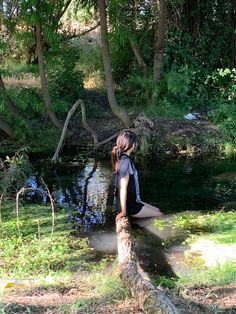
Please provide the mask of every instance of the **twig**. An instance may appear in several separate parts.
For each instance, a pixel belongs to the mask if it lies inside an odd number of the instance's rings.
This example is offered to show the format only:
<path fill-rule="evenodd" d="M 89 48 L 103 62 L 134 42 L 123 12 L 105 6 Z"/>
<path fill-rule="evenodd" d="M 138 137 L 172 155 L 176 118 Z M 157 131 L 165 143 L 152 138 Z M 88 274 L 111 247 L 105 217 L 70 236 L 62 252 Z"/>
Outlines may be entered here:
<path fill-rule="evenodd" d="M 20 228 L 19 213 L 19 197 L 21 193 L 23 193 L 28 190 L 28 191 L 31 190 L 35 190 L 32 188 L 23 188 L 25 187 L 22 188 L 17 192 L 16 197 L 16 222 L 17 228 L 20 234 Z"/>
<path fill-rule="evenodd" d="M 50 192 L 47 185 L 46 184 L 42 177 L 41 176 L 41 180 L 45 187 L 47 191 L 47 194 L 50 200 L 52 215 L 52 222 L 51 237 L 52 238 L 53 236 L 55 224 L 55 216 L 54 201 Z"/>
<path fill-rule="evenodd" d="M 2 202 L 4 194 L 2 193 L 0 197 L 0 222 L 2 225 L 2 211 L 1 213 L 2 206 Z"/>
<path fill-rule="evenodd" d="M 40 224 L 39 220 L 37 220 L 38 228 L 38 237 L 39 241 L 41 241 L 41 237 L 40 228 Z"/>

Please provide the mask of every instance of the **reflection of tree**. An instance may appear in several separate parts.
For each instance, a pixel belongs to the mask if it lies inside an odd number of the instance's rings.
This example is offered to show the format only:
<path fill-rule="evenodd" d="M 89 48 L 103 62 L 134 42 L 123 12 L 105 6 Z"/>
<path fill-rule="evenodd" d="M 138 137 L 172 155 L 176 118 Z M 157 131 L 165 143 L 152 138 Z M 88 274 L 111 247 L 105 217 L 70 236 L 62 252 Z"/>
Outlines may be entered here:
<path fill-rule="evenodd" d="M 92 169 L 85 180 L 84 190 L 83 197 L 83 209 L 85 212 L 87 204 L 88 187 L 90 179 L 94 176 L 93 175 L 97 169 L 98 163 L 98 162 L 95 158 Z"/>

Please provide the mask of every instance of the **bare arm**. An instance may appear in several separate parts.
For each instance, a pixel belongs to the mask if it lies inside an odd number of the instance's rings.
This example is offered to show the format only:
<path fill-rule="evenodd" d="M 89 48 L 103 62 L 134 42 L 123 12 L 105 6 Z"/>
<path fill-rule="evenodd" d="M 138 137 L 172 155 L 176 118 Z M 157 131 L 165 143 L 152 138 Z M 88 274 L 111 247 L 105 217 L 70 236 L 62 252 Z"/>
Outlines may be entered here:
<path fill-rule="evenodd" d="M 117 215 L 116 220 L 117 221 L 121 218 L 126 216 L 126 210 L 127 192 L 129 179 L 129 175 L 128 175 L 123 178 L 121 178 L 120 183 L 120 202 L 121 212 Z"/>

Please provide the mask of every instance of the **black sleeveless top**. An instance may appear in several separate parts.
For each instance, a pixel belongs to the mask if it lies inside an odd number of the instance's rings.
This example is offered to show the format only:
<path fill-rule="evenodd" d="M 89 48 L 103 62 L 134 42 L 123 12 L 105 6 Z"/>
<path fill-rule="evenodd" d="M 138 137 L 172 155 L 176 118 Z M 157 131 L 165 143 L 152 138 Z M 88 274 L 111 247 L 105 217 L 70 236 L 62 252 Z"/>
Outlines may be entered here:
<path fill-rule="evenodd" d="M 120 180 L 128 175 L 129 175 L 129 180 L 127 190 L 126 215 L 128 216 L 137 214 L 141 210 L 144 205 L 141 203 L 139 187 L 138 176 L 137 171 L 130 157 L 124 153 L 122 153 L 118 162 L 117 180 L 116 189 L 116 206 L 119 211 L 120 211 L 120 203 L 119 194 Z"/>

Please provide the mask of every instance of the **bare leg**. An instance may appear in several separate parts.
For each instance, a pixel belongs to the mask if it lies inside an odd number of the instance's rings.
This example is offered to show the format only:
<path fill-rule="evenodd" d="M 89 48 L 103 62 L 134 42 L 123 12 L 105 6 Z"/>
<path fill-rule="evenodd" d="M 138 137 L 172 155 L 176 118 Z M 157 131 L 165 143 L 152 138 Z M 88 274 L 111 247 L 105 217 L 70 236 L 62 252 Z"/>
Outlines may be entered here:
<path fill-rule="evenodd" d="M 131 215 L 131 217 L 136 218 L 144 218 L 155 217 L 159 217 L 163 216 L 163 214 L 160 210 L 160 209 L 149 204 L 142 202 L 144 205 L 141 210 L 140 212 L 135 215 Z"/>

